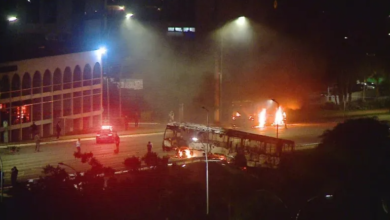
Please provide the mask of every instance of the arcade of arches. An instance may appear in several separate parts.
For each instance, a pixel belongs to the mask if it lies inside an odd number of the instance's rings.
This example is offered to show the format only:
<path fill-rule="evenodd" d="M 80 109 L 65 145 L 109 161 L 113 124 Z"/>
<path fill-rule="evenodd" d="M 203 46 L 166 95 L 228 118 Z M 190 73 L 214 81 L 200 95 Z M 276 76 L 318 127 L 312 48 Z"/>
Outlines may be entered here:
<path fill-rule="evenodd" d="M 33 70 L 25 72 L 17 72 L 9 71 L 4 73 L 0 71 L 0 138 L 1 142 L 7 141 L 3 133 L 7 131 L 8 141 L 15 141 L 31 139 L 31 131 L 30 127 L 33 121 L 37 125 L 41 137 L 47 137 L 53 135 L 58 121 L 62 129 L 62 134 L 86 130 L 101 124 L 102 116 L 102 68 L 99 60 L 81 65 L 73 62 L 65 63 L 64 68 L 58 67 L 53 70 L 47 69 L 44 71 Z M 45 58 L 45 62 L 50 62 L 50 58 Z"/>

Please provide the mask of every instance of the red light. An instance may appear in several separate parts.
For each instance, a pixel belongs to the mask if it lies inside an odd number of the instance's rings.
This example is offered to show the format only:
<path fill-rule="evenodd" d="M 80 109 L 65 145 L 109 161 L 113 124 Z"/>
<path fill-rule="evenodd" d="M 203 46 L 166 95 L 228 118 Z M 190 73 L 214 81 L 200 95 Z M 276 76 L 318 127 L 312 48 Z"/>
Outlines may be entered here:
<path fill-rule="evenodd" d="M 3 104 L 0 104 L 0 109 L 4 108 L 3 107 Z"/>

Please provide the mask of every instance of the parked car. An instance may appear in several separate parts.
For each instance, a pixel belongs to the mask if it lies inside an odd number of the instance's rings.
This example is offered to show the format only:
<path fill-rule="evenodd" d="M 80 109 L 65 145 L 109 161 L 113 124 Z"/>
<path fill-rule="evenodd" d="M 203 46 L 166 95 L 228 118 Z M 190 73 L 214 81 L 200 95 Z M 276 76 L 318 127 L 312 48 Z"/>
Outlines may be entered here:
<path fill-rule="evenodd" d="M 97 132 L 96 137 L 96 142 L 97 144 L 102 143 L 114 143 L 115 141 L 115 133 L 112 128 L 112 126 L 102 126 L 102 128 Z"/>

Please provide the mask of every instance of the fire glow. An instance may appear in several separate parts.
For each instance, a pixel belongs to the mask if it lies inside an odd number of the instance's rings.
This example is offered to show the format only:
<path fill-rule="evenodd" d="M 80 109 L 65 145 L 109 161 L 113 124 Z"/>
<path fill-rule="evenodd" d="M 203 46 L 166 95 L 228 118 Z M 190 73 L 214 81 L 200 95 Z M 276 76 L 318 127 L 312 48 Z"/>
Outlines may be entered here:
<path fill-rule="evenodd" d="M 192 158 L 191 153 L 189 149 L 185 149 L 184 152 L 184 156 L 183 155 L 183 151 L 179 150 L 178 153 L 180 158 L 185 157 L 186 158 L 191 158 L 191 156 Z"/>
<path fill-rule="evenodd" d="M 261 112 L 259 114 L 259 118 L 258 116 L 259 121 L 259 125 L 257 127 L 263 128 L 265 127 L 266 119 L 266 109 L 263 108 Z"/>
<path fill-rule="evenodd" d="M 273 125 L 284 125 L 284 119 L 283 121 L 285 113 L 284 114 L 281 107 L 279 107 L 276 112 L 275 115 L 275 119 Z"/>

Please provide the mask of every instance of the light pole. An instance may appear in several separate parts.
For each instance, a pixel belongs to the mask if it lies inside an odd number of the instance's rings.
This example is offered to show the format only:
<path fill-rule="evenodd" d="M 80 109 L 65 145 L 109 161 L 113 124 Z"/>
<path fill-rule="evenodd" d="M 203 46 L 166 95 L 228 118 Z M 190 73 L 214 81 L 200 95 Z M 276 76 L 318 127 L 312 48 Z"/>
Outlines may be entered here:
<path fill-rule="evenodd" d="M 277 112 L 279 109 L 279 105 L 280 107 L 279 103 L 279 101 L 278 103 L 275 99 L 271 99 L 271 101 L 275 102 L 277 105 Z M 276 132 L 276 138 L 278 138 L 278 132 L 279 124 L 278 126 L 279 122 L 276 123 L 276 129 L 277 127 Z"/>
<path fill-rule="evenodd" d="M 244 27 L 249 27 L 249 23 L 245 16 L 240 16 L 232 21 L 224 25 L 224 26 L 219 34 L 217 34 L 217 44 L 218 44 L 215 55 L 215 101 L 214 120 L 216 124 L 220 123 L 222 119 L 223 105 L 223 76 L 224 42 L 224 34 L 230 33 L 230 31 L 235 33 L 237 32 L 236 28 L 240 28 L 241 31 Z M 239 33 L 245 35 L 249 33 L 245 31 L 242 31 Z"/>
<path fill-rule="evenodd" d="M 107 96 L 107 119 L 109 123 L 110 107 L 110 103 L 109 105 L 110 100 L 109 91 L 109 80 L 106 68 L 105 62 L 103 62 L 105 56 L 107 52 L 107 49 L 104 47 L 102 47 L 98 49 L 98 53 L 100 54 L 102 62 L 102 68 L 103 76 L 105 72 L 106 74 L 106 78 Z"/>
<path fill-rule="evenodd" d="M 203 105 L 202 109 L 204 109 L 207 113 L 207 140 L 205 152 L 206 164 L 206 207 L 206 213 L 208 216 L 209 212 L 209 182 L 208 165 L 208 154 L 209 136 L 209 110 L 205 107 Z"/>

